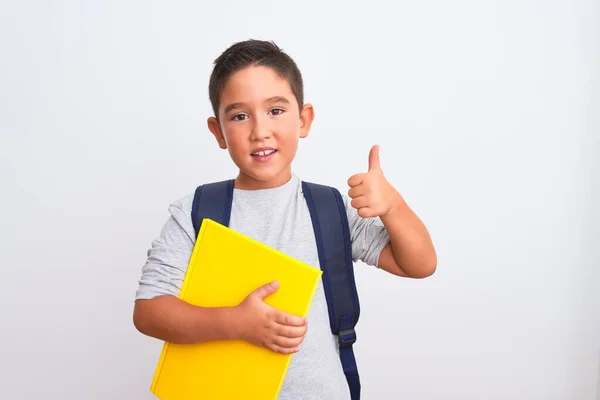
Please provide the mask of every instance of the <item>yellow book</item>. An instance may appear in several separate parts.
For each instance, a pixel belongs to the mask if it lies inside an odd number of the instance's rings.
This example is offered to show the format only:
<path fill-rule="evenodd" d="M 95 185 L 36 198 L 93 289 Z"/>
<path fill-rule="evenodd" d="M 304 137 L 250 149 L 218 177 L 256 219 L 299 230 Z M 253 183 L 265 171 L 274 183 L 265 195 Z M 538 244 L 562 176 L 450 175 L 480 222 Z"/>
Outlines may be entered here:
<path fill-rule="evenodd" d="M 189 264 L 179 297 L 190 304 L 207 307 L 230 306 L 238 305 L 251 292 L 262 285 L 275 280 L 279 282 L 279 290 L 264 299 L 266 303 L 282 311 L 306 317 L 322 271 L 211 220 L 205 219 L 202 224 Z M 253 399 L 268 400 L 278 398 L 292 355 L 276 353 L 268 349 L 239 340 L 235 341 L 217 341 L 183 345 L 165 342 L 150 389 L 153 394 L 163 400 L 209 399 Z"/>

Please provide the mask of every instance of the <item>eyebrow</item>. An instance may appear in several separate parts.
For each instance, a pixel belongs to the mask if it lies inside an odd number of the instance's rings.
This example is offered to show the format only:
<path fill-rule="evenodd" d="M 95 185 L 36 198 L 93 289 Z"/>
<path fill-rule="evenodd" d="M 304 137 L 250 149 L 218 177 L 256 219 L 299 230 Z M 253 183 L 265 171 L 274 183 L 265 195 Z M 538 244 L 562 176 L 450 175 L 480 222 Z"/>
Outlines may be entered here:
<path fill-rule="evenodd" d="M 290 103 L 287 98 L 286 98 L 282 96 L 275 96 L 266 100 L 265 103 L 281 103 L 290 104 Z"/>
<path fill-rule="evenodd" d="M 289 100 L 286 98 L 282 96 L 274 96 L 272 97 L 267 99 L 263 102 L 271 104 L 275 103 L 281 103 L 290 104 Z M 226 114 L 232 110 L 237 108 L 241 108 L 246 104 L 241 102 L 236 102 L 238 103 L 234 103 L 227 105 L 224 109 L 224 114 Z"/>

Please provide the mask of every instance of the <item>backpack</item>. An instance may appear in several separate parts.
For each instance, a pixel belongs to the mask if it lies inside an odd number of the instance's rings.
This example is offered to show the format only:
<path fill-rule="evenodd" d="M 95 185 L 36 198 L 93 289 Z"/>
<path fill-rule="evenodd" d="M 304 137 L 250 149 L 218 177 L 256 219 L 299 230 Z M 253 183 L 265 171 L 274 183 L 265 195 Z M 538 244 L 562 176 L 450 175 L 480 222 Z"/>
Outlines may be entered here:
<path fill-rule="evenodd" d="M 350 390 L 352 400 L 360 399 L 360 381 L 353 346 L 356 340 L 355 326 L 359 319 L 360 309 L 353 271 L 352 253 L 349 226 L 343 200 L 338 190 L 332 187 L 302 181 L 302 190 L 310 212 L 322 274 L 322 280 L 327 303 L 331 332 L 338 337 L 340 359 Z M 197 237 L 203 219 L 208 218 L 225 226 L 229 226 L 233 195 L 234 179 L 200 185 L 195 192 L 192 208 L 192 221 Z"/>

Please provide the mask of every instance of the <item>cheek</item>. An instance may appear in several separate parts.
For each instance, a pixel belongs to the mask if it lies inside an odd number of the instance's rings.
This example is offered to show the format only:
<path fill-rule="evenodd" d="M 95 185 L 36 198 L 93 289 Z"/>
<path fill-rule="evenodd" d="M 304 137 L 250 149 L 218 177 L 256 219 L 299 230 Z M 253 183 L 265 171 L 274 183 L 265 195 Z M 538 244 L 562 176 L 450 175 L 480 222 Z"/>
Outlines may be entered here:
<path fill-rule="evenodd" d="M 293 141 L 297 140 L 300 134 L 300 121 L 296 117 L 290 116 L 290 117 L 277 121 L 273 126 L 273 131 L 277 133 L 281 141 Z"/>
<path fill-rule="evenodd" d="M 247 140 L 248 136 L 244 131 L 243 127 L 239 126 L 235 126 L 233 127 L 228 127 L 227 131 L 224 134 L 228 147 L 232 152 L 236 152 L 241 150 L 242 148 L 247 147 Z"/>

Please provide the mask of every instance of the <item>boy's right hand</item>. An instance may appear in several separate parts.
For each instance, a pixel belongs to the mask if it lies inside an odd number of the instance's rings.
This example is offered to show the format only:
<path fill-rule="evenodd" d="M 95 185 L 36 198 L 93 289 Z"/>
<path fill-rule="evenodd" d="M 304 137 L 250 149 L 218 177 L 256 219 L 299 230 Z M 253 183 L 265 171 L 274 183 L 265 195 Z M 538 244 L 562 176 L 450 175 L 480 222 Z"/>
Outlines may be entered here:
<path fill-rule="evenodd" d="M 307 319 L 278 310 L 265 303 L 264 298 L 276 291 L 278 287 L 277 282 L 271 282 L 260 287 L 249 294 L 236 308 L 236 324 L 239 336 L 243 340 L 269 349 L 277 353 L 288 354 L 297 352 L 307 332 Z"/>

